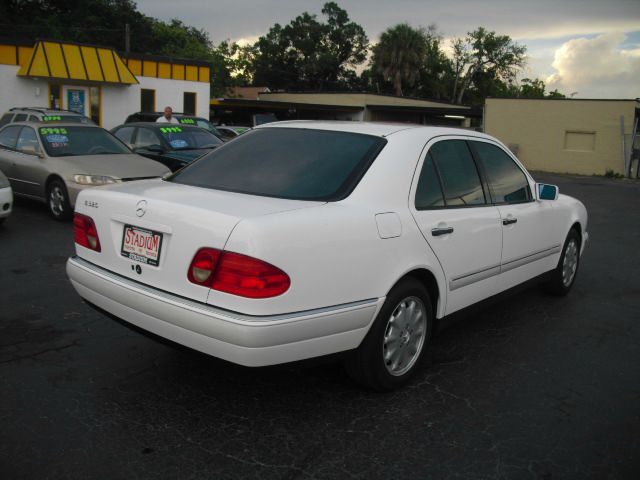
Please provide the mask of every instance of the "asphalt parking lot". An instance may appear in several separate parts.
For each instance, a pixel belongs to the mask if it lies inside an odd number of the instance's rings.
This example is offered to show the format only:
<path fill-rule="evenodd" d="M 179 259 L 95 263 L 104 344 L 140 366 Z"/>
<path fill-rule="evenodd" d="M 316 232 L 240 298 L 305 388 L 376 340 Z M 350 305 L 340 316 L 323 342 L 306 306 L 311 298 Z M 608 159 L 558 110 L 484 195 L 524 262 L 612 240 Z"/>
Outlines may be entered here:
<path fill-rule="evenodd" d="M 63 265 L 73 251 L 72 224 L 50 220 L 43 205 L 19 199 L 13 214 L 0 231 L 0 477 L 8 479 L 80 478 L 119 479 L 333 478 L 536 479 L 640 479 L 640 183 L 598 178 L 539 175 L 538 180 L 559 184 L 561 192 L 581 198 L 589 210 L 591 240 L 573 291 L 566 299 L 550 297 L 534 286 L 477 312 L 471 313 L 435 337 L 425 366 L 406 389 L 384 394 L 363 391 L 354 385 L 338 365 L 292 365 L 259 369 L 238 367 L 197 353 L 161 344 L 129 330 L 85 306 L 67 281 Z"/>

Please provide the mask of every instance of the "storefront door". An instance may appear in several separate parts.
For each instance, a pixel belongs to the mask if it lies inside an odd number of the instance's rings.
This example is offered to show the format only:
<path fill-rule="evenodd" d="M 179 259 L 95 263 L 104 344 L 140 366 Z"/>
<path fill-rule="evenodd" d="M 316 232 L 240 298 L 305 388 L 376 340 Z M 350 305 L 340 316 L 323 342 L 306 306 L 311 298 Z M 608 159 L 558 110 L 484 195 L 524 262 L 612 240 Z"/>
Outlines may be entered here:
<path fill-rule="evenodd" d="M 89 117 L 90 115 L 90 102 L 89 87 L 75 86 L 63 86 L 62 99 L 62 109 L 73 111 Z"/>

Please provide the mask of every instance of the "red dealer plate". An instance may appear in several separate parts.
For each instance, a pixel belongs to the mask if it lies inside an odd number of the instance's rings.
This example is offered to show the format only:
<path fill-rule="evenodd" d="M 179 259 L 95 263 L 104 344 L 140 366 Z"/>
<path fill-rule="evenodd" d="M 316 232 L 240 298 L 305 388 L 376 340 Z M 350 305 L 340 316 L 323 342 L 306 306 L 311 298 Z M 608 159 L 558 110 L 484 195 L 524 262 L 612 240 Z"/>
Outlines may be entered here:
<path fill-rule="evenodd" d="M 140 228 L 125 224 L 124 229 L 121 251 L 121 255 L 135 261 L 158 267 L 159 263 L 162 240 L 162 233 L 150 230 Z"/>

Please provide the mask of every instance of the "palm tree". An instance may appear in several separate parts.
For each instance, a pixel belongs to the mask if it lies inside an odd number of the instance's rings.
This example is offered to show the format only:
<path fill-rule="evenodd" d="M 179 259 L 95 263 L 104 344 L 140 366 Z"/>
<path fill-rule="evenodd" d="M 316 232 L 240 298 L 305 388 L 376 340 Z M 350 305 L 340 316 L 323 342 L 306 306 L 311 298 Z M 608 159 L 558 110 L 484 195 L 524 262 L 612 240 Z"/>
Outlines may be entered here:
<path fill-rule="evenodd" d="M 403 84 L 412 86 L 418 76 L 428 50 L 428 36 L 424 29 L 415 29 L 406 23 L 402 23 L 388 29 L 382 33 L 379 43 L 373 47 L 373 69 L 381 74 L 388 81 L 392 81 L 396 95 L 403 96 Z"/>

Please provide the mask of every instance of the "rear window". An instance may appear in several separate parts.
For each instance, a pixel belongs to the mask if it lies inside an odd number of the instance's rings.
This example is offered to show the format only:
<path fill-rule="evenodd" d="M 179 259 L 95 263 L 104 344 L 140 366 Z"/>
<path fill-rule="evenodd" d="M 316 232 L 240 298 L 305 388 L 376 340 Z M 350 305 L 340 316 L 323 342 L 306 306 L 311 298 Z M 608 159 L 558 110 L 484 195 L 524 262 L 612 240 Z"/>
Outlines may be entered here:
<path fill-rule="evenodd" d="M 183 184 L 235 192 L 290 199 L 332 201 L 346 197 L 355 187 L 386 142 L 383 138 L 361 134 L 316 130 L 280 128 L 270 128 L 251 131 L 200 159 L 171 177 L 170 181 Z"/>

